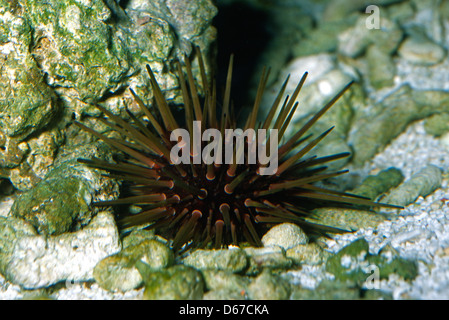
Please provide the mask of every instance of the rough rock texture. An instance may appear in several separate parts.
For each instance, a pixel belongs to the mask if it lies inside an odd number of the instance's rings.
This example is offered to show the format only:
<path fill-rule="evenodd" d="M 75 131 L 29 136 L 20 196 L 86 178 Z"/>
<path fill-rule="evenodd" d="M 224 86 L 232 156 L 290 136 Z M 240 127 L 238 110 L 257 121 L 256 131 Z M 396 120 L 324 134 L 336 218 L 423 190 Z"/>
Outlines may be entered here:
<path fill-rule="evenodd" d="M 245 253 L 246 252 L 239 248 L 234 248 L 230 250 L 226 249 L 212 250 L 202 250 L 200 249 L 193 252 L 183 259 L 184 264 L 201 270 L 204 269 L 210 269 L 226 271 L 237 273 L 243 270 L 247 267 L 247 257 Z"/>
<path fill-rule="evenodd" d="M 206 66 L 210 69 L 211 44 L 215 37 L 215 29 L 210 25 L 217 11 L 211 1 L 129 1 L 123 8 L 114 1 L 91 0 L 83 1 L 70 0 L 56 3 L 22 0 L 7 1 L 1 0 L 0 5 L 0 109 L 0 177 L 9 179 L 18 190 L 28 190 L 35 185 L 54 167 L 60 146 L 74 138 L 69 125 L 74 117 L 79 120 L 86 115 L 98 115 L 99 111 L 91 105 L 100 101 L 116 114 L 120 114 L 126 104 L 132 110 L 138 110 L 127 87 L 131 86 L 146 104 L 151 104 L 152 94 L 145 68 L 147 64 L 151 65 L 167 99 L 178 102 L 180 97 L 176 75 L 172 67 L 175 60 L 183 60 L 185 55 L 193 55 L 193 46 L 199 46 L 204 53 Z M 199 69 L 196 61 L 193 65 L 194 77 L 199 78 Z"/>
<path fill-rule="evenodd" d="M 104 289 L 115 292 L 117 291 L 124 292 L 137 288 L 142 284 L 142 277 L 136 266 L 137 261 L 141 261 L 147 264 L 149 268 L 156 270 L 168 267 L 173 263 L 173 253 L 165 244 L 153 239 L 145 240 L 135 245 L 128 246 L 118 253 L 107 257 L 99 262 L 95 267 L 93 271 L 93 275 L 97 283 Z"/>
<path fill-rule="evenodd" d="M 112 214 L 105 212 L 100 212 L 87 227 L 76 232 L 49 237 L 38 235 L 31 225 L 18 218 L 0 218 L 0 228 L 2 229 L 0 243 L 2 249 L 0 255 L 0 271 L 10 281 L 29 289 L 45 287 L 64 280 L 79 281 L 87 281 L 93 278 L 92 271 L 97 262 L 109 255 L 118 252 L 121 248 L 118 236 L 118 232 Z"/>
<path fill-rule="evenodd" d="M 420 196 L 424 197 L 428 195 L 434 191 L 441 186 L 442 178 L 442 173 L 441 169 L 433 165 L 429 165 L 421 170 L 406 181 L 397 188 L 392 191 L 385 199 L 386 202 L 394 205 L 405 206 L 413 202 Z"/>
<path fill-rule="evenodd" d="M 263 236 L 261 240 L 264 246 L 277 246 L 281 247 L 286 250 L 291 248 L 297 245 L 304 244 L 308 243 L 308 238 L 306 234 L 302 230 L 299 226 L 291 223 L 284 223 L 273 227 Z"/>

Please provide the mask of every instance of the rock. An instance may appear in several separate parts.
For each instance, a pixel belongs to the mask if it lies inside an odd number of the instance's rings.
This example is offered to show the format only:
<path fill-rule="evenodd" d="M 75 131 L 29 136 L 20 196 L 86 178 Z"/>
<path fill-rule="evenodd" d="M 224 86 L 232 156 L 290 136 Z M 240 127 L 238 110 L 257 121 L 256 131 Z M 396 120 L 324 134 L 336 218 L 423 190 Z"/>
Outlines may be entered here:
<path fill-rule="evenodd" d="M 137 288 L 142 285 L 143 281 L 140 273 L 135 266 L 135 260 L 129 256 L 120 254 L 108 256 L 97 263 L 93 271 L 93 277 L 100 287 L 111 292 L 126 292 Z"/>
<path fill-rule="evenodd" d="M 4 230 L 0 233 L 2 249 L 0 255 L 0 271 L 8 280 L 25 288 L 32 289 L 46 287 L 65 280 L 78 281 L 87 281 L 93 279 L 92 271 L 95 265 L 104 258 L 119 251 L 120 245 L 118 233 L 113 216 L 107 212 L 100 212 L 92 220 L 89 225 L 76 232 L 53 236 L 46 236 L 38 235 L 32 226 L 20 219 L 12 217 L 8 218 L 0 218 L 0 229 Z"/>
<path fill-rule="evenodd" d="M 244 271 L 248 275 L 255 275 L 259 274 L 262 270 L 266 269 L 279 270 L 286 269 L 290 268 L 293 263 L 292 260 L 286 257 L 285 251 L 282 247 L 276 246 L 271 247 L 267 247 L 259 248 L 250 247 L 244 248 L 245 253 L 248 255 L 249 259 L 248 268 Z"/>
<path fill-rule="evenodd" d="M 181 96 L 176 74 L 170 67 L 176 59 L 183 60 L 184 55 L 190 55 L 194 45 L 198 45 L 204 54 L 207 72 L 210 70 L 210 43 L 215 40 L 216 29 L 210 24 L 217 11 L 211 1 L 175 1 L 163 0 L 153 1 L 140 11 L 129 4 L 120 6 L 116 1 L 91 0 L 87 1 L 71 0 L 53 5 L 34 1 L 25 0 L 20 2 L 20 11 L 12 1 L 0 0 L 0 56 L 0 67 L 3 71 L 0 76 L 0 148 L 6 147 L 7 153 L 0 152 L 0 177 L 10 179 L 16 188 L 23 191 L 31 189 L 52 169 L 59 148 L 77 139 L 70 125 L 74 119 L 84 120 L 86 115 L 99 116 L 99 111 L 92 105 L 100 101 L 115 114 L 127 114 L 124 110 L 125 104 L 133 111 L 139 110 L 126 87 L 131 86 L 147 105 L 153 96 L 145 69 L 147 63 L 151 65 L 167 99 L 179 102 Z M 192 64 L 194 76 L 197 80 L 200 76 L 199 65 L 195 60 Z M 53 129 L 43 132 L 51 121 Z"/>
<path fill-rule="evenodd" d="M 273 275 L 268 271 L 264 271 L 254 280 L 251 283 L 248 288 L 248 295 L 250 299 L 255 300 L 285 300 L 289 298 L 290 292 L 290 285 L 284 280 L 278 276 Z"/>
<path fill-rule="evenodd" d="M 339 34 L 338 36 L 339 42 L 338 49 L 338 53 L 353 58 L 358 57 L 365 53 L 366 49 L 371 45 L 375 45 L 379 51 L 389 55 L 393 54 L 399 45 L 403 37 L 403 32 L 398 24 L 390 19 L 385 15 L 380 15 L 380 24 L 381 28 L 377 29 L 370 29 L 366 27 L 366 23 L 367 15 L 361 14 L 354 26 Z"/>
<path fill-rule="evenodd" d="M 210 269 L 227 271 L 237 273 L 243 270 L 247 267 L 247 257 L 245 253 L 246 252 L 239 248 L 234 248 L 230 249 L 206 250 L 199 249 L 193 252 L 183 259 L 182 261 L 184 265 L 190 266 L 200 270 Z"/>
<path fill-rule="evenodd" d="M 360 11 L 365 12 L 367 5 L 374 5 L 378 6 L 387 7 L 389 4 L 397 2 L 396 0 L 373 0 L 369 2 L 362 0 L 354 0 L 350 2 L 343 0 L 338 0 L 334 1 L 330 1 L 326 6 L 323 15 L 323 19 L 327 21 L 334 21 L 344 19 L 346 19 L 351 13 Z M 367 13 L 364 18 L 368 17 Z"/>
<path fill-rule="evenodd" d="M 386 220 L 386 216 L 376 212 L 358 209 L 340 208 L 334 208 L 331 207 L 327 208 L 321 208 L 313 210 L 313 218 L 306 218 L 310 223 L 315 223 L 348 231 L 355 231 L 361 228 L 377 228 L 378 225 Z"/>
<path fill-rule="evenodd" d="M 37 184 L 35 188 L 21 195 L 15 202 L 11 210 L 12 215 L 23 218 L 32 224 L 40 234 L 52 235 L 72 231 L 89 222 L 92 213 L 89 205 L 92 199 L 93 188 L 83 179 L 83 175 L 88 173 L 88 169 L 77 165 L 67 163 L 50 172 L 46 178 Z"/>
<path fill-rule="evenodd" d="M 357 118 L 349 135 L 348 139 L 354 150 L 353 161 L 356 166 L 360 166 L 366 161 L 372 158 L 376 153 L 380 151 L 394 138 L 404 131 L 408 124 L 414 121 L 428 117 L 433 114 L 447 111 L 449 103 L 449 96 L 448 92 L 441 90 L 434 90 L 418 91 L 412 90 L 409 85 L 404 85 L 395 91 L 382 100 L 379 105 L 375 105 L 372 112 L 368 112 Z"/>
<path fill-rule="evenodd" d="M 403 183 L 397 188 L 387 195 L 383 201 L 390 204 L 401 206 L 405 206 L 415 201 L 420 196 L 425 197 L 441 186 L 442 180 L 442 170 L 434 165 L 428 165 L 415 174 L 408 180 Z"/>
<path fill-rule="evenodd" d="M 424 125 L 424 127 L 426 131 L 426 133 L 433 135 L 437 137 L 441 136 L 445 133 L 449 131 L 449 113 L 446 112 L 444 113 L 435 114 L 425 120 Z"/>
<path fill-rule="evenodd" d="M 228 271 L 210 270 L 201 270 L 204 280 L 206 289 L 216 291 L 221 290 L 225 290 L 226 292 L 234 294 L 243 298 L 246 293 L 250 280 L 249 278 L 244 276 L 238 275 Z"/>
<path fill-rule="evenodd" d="M 153 272 L 142 263 L 138 264 L 138 266 L 144 280 L 145 288 L 143 298 L 149 300 L 196 300 L 202 298 L 204 291 L 204 282 L 202 278 L 201 273 L 193 268 L 183 265 L 176 265 L 167 269 L 156 271 Z"/>
<path fill-rule="evenodd" d="M 283 82 L 290 73 L 290 79 L 287 85 L 285 94 L 291 94 L 306 71 L 308 72 L 306 81 L 299 95 L 297 100 L 301 105 L 301 109 L 295 113 L 292 119 L 292 123 L 285 133 L 287 137 L 293 133 L 307 121 L 326 104 L 349 83 L 353 80 L 351 76 L 342 71 L 338 66 L 334 55 L 328 54 L 313 55 L 315 56 L 302 57 L 294 60 L 284 69 L 280 78 Z M 349 128 L 351 122 L 352 112 L 352 98 L 357 96 L 348 92 L 311 128 L 310 133 L 320 134 L 331 127 L 335 126 L 334 132 L 327 137 L 334 140 L 328 144 L 322 146 L 313 151 L 322 155 L 329 150 L 320 148 L 325 148 L 329 145 L 329 149 L 336 148 L 344 148 L 341 152 L 348 148 L 347 144 L 344 140 Z M 265 94 L 262 104 L 265 109 L 270 107 L 275 98 L 272 94 Z M 280 88 L 281 84 L 277 83 L 273 88 Z M 344 160 L 338 164 L 343 166 L 346 160 Z M 278 89 L 275 89 L 276 95 Z"/>
<path fill-rule="evenodd" d="M 446 55 L 445 50 L 439 45 L 435 43 L 423 35 L 414 34 L 405 40 L 404 40 L 398 50 L 398 53 L 400 57 L 410 62 L 415 64 L 428 66 L 436 64 L 442 61 Z"/>
<path fill-rule="evenodd" d="M 283 223 L 273 227 L 263 236 L 261 240 L 264 246 L 278 246 L 286 250 L 301 244 L 308 244 L 308 237 L 300 227 L 295 224 L 289 223 Z"/>
<path fill-rule="evenodd" d="M 312 290 L 299 287 L 294 287 L 290 298 L 292 300 L 391 300 L 392 298 L 391 294 L 386 293 L 379 290 L 362 290 L 362 288 L 356 287 L 352 284 L 346 281 L 330 280 L 325 279 L 317 287 Z"/>
<path fill-rule="evenodd" d="M 115 38 L 107 22 L 111 17 L 112 13 L 103 1 L 93 0 L 86 2 L 72 0 L 55 4 L 47 4 L 26 0 L 22 2 L 27 11 L 30 23 L 36 28 L 35 32 L 36 36 L 33 54 L 42 69 L 47 75 L 49 86 L 74 90 L 80 99 L 87 102 L 95 102 L 108 91 L 117 91 L 120 82 L 131 72 L 130 59 L 123 44 Z"/>
<path fill-rule="evenodd" d="M 328 259 L 326 263 L 326 271 L 334 274 L 337 280 L 343 281 L 347 280 L 356 285 L 361 286 L 365 285 L 369 278 L 373 273 L 373 269 L 377 270 L 379 278 L 374 280 L 388 279 L 389 275 L 396 274 L 402 277 L 406 280 L 412 280 L 417 276 L 418 270 L 417 265 L 415 261 L 403 259 L 397 255 L 388 257 L 384 254 L 374 255 L 369 253 L 369 245 L 365 239 L 358 239 L 340 250 L 340 251 Z"/>
<path fill-rule="evenodd" d="M 370 45 L 367 50 L 366 55 L 367 62 L 368 66 L 368 75 L 371 85 L 376 89 L 380 89 L 384 87 L 390 87 L 394 85 L 394 79 L 396 67 L 392 59 L 391 55 L 383 51 L 375 45 Z"/>
<path fill-rule="evenodd" d="M 351 26 L 357 17 L 352 16 L 347 19 L 335 21 L 323 21 L 314 29 L 306 33 L 304 38 L 297 42 L 292 48 L 294 57 L 317 55 L 324 53 L 328 53 L 336 51 L 338 44 L 338 38 L 334 36 L 345 30 Z"/>
<path fill-rule="evenodd" d="M 309 265 L 317 265 L 325 262 L 330 255 L 331 254 L 324 250 L 322 247 L 315 243 L 311 243 L 309 244 L 300 244 L 287 250 L 286 253 L 287 258 L 292 259 L 295 263 L 300 265 L 304 264 Z"/>
<path fill-rule="evenodd" d="M 404 178 L 402 172 L 398 169 L 393 167 L 388 169 L 383 170 L 376 175 L 370 175 L 366 178 L 363 181 L 358 187 L 350 192 L 350 193 L 364 197 L 374 200 L 379 196 L 392 188 L 396 187 L 402 182 Z"/>
<path fill-rule="evenodd" d="M 139 271 L 136 266 L 136 261 L 143 261 L 150 269 L 157 270 L 168 267 L 173 263 L 174 257 L 173 253 L 167 246 L 156 240 L 143 240 L 140 243 L 126 247 L 120 252 L 114 255 L 109 256 L 99 262 L 95 267 L 93 271 L 93 275 L 97 283 L 103 288 L 109 291 L 116 292 L 125 292 L 137 288 L 142 284 L 143 280 Z"/>
<path fill-rule="evenodd" d="M 245 292 L 238 292 L 227 289 L 219 289 L 215 290 L 212 290 L 205 293 L 202 300 L 244 300 L 246 299 L 245 294 Z"/>
<path fill-rule="evenodd" d="M 59 109 L 57 98 L 54 92 L 45 82 L 41 72 L 29 50 L 33 42 L 33 27 L 27 18 L 12 14 L 7 9 L 0 11 L 2 23 L 0 27 L 0 52 L 8 58 L 0 60 L 0 66 L 2 70 L 0 77 L 0 126 L 5 134 L 10 137 L 16 137 L 22 140 L 31 134 L 38 131 L 47 125 L 54 117 Z M 1 7 L 8 8 L 10 3 L 2 1 Z"/>

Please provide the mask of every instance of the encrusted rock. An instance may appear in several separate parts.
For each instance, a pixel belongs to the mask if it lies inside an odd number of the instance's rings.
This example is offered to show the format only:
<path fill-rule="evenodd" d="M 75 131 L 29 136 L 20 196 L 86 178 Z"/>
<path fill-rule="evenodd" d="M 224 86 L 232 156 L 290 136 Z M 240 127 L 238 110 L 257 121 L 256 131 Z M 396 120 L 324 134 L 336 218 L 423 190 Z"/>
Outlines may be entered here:
<path fill-rule="evenodd" d="M 376 228 L 380 223 L 385 222 L 386 216 L 380 213 L 364 210 L 345 208 L 331 208 L 321 208 L 314 210 L 313 218 L 305 218 L 311 222 L 317 223 L 336 228 L 348 231 L 355 231 L 361 228 Z"/>
<path fill-rule="evenodd" d="M 273 274 L 269 271 L 264 271 L 255 279 L 251 282 L 248 288 L 248 295 L 250 299 L 255 300 L 285 300 L 289 298 L 291 289 L 287 281 L 284 280 L 278 276 Z"/>
<path fill-rule="evenodd" d="M 207 250 L 200 249 L 193 252 L 186 257 L 182 260 L 184 265 L 188 265 L 201 270 L 206 269 L 210 269 L 228 271 L 235 273 L 237 273 L 243 270 L 247 267 L 247 256 L 243 250 L 238 248 L 233 248 L 231 249 Z"/>
<path fill-rule="evenodd" d="M 12 217 L 8 218 L 0 218 L 0 243 L 2 247 L 0 253 L 0 271 L 8 280 L 25 288 L 32 289 L 46 287 L 65 280 L 78 281 L 87 281 L 93 278 L 92 272 L 95 265 L 103 258 L 119 251 L 120 247 L 118 233 L 112 213 L 100 212 L 92 220 L 88 226 L 76 232 L 53 236 L 39 236 L 31 225 L 20 219 Z"/>
<path fill-rule="evenodd" d="M 393 273 L 403 277 L 406 280 L 414 279 L 418 272 L 417 265 L 415 261 L 404 259 L 398 256 L 392 256 L 386 257 L 385 254 L 379 255 L 370 254 L 368 242 L 364 239 L 358 239 L 340 250 L 340 251 L 328 259 L 326 263 L 326 270 L 335 275 L 337 280 L 348 280 L 352 283 L 360 286 L 364 285 L 370 275 L 374 272 L 378 273 L 378 280 L 387 279 Z"/>
<path fill-rule="evenodd" d="M 400 206 L 405 206 L 415 201 L 420 196 L 425 197 L 441 186 L 442 180 L 442 170 L 434 165 L 428 165 L 415 174 L 408 180 L 395 189 L 389 194 L 388 194 L 384 200 L 387 203 Z"/>
<path fill-rule="evenodd" d="M 80 226 L 88 223 L 92 213 L 89 205 L 92 199 L 92 186 L 84 179 L 84 175 L 88 174 L 92 175 L 87 168 L 71 163 L 67 163 L 51 171 L 47 177 L 43 180 L 33 189 L 21 195 L 15 202 L 11 210 L 12 215 L 25 219 L 33 225 L 40 234 L 52 235 L 72 231 Z"/>
<path fill-rule="evenodd" d="M 443 113 L 436 114 L 426 119 L 424 123 L 424 127 L 427 133 L 438 137 L 441 136 L 447 132 L 449 132 L 449 113 L 445 112 Z"/>
<path fill-rule="evenodd" d="M 110 291 L 118 291 L 125 292 L 139 287 L 142 283 L 142 277 L 136 266 L 136 261 L 142 261 L 147 264 L 149 268 L 156 270 L 170 266 L 173 262 L 174 257 L 172 252 L 167 246 L 156 240 L 145 240 L 137 244 L 129 246 L 118 253 L 107 257 L 98 263 L 94 268 L 93 275 L 97 283 L 103 288 Z"/>
<path fill-rule="evenodd" d="M 322 247 L 315 243 L 308 244 L 300 244 L 287 250 L 286 253 L 287 258 L 292 259 L 295 263 L 300 264 L 313 265 L 317 265 L 325 262 L 330 255 L 331 254 L 324 250 Z"/>
<path fill-rule="evenodd" d="M 295 224 L 289 223 L 282 223 L 271 228 L 262 238 L 262 242 L 264 246 L 277 246 L 281 247 L 286 250 L 301 244 L 306 244 L 308 241 L 308 237 L 300 227 Z"/>
<path fill-rule="evenodd" d="M 144 299 L 153 300 L 194 300 L 202 298 L 204 291 L 204 282 L 201 273 L 193 268 L 183 265 L 176 265 L 167 269 L 152 271 L 143 263 L 139 263 L 138 268 L 142 275 L 145 284 Z"/>
<path fill-rule="evenodd" d="M 399 48 L 398 51 L 399 56 L 406 60 L 415 64 L 424 65 L 431 65 L 436 64 L 442 61 L 446 55 L 444 48 L 434 42 L 423 35 L 415 33 L 404 41 Z"/>
<path fill-rule="evenodd" d="M 228 271 L 206 270 L 201 270 L 203 275 L 206 289 L 215 291 L 220 290 L 226 290 L 226 292 L 234 294 L 243 298 L 247 290 L 247 288 L 250 282 L 249 278 L 244 276 L 238 275 Z"/>
<path fill-rule="evenodd" d="M 276 246 L 271 247 L 265 247 L 261 248 L 249 247 L 244 249 L 245 253 L 248 255 L 249 259 L 248 268 L 244 271 L 249 275 L 255 275 L 259 274 L 262 270 L 267 269 L 280 270 L 284 269 L 288 269 L 293 264 L 292 260 L 286 257 L 285 251 L 282 247 Z"/>
<path fill-rule="evenodd" d="M 392 188 L 396 187 L 402 182 L 404 178 L 402 172 L 398 169 L 393 167 L 388 169 L 383 170 L 376 175 L 371 175 L 364 179 L 362 183 L 355 189 L 351 191 L 351 193 L 368 198 L 374 200 L 380 195 L 386 192 Z"/>

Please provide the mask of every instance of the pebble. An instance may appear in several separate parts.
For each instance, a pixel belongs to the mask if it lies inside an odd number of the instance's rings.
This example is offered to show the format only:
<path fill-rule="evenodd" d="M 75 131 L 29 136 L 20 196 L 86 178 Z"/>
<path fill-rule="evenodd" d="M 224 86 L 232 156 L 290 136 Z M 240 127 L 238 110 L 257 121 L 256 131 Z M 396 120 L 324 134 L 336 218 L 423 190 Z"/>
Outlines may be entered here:
<path fill-rule="evenodd" d="M 243 270 L 247 267 L 247 257 L 246 252 L 239 248 L 231 248 L 233 249 L 204 250 L 200 249 L 193 252 L 183 259 L 182 261 L 184 265 L 193 267 L 200 270 L 204 270 L 208 269 L 228 271 L 230 272 L 237 273 Z"/>
<path fill-rule="evenodd" d="M 388 194 L 384 200 L 387 203 L 400 206 L 405 206 L 415 201 L 420 196 L 425 197 L 441 186 L 442 180 L 442 170 L 436 166 L 432 165 L 428 165 L 422 169 L 408 180 L 395 189 L 389 194 Z"/>
<path fill-rule="evenodd" d="M 428 66 L 439 63 L 443 60 L 446 55 L 445 50 L 439 45 L 435 43 L 429 39 L 423 36 L 414 35 L 406 39 L 400 46 L 398 50 L 398 53 L 400 57 L 410 62 L 420 65 L 424 65 Z"/>
<path fill-rule="evenodd" d="M 308 240 L 307 236 L 301 228 L 295 224 L 289 223 L 282 223 L 271 228 L 262 238 L 262 242 L 264 246 L 277 246 L 281 247 L 286 250 L 301 244 L 307 244 Z"/>

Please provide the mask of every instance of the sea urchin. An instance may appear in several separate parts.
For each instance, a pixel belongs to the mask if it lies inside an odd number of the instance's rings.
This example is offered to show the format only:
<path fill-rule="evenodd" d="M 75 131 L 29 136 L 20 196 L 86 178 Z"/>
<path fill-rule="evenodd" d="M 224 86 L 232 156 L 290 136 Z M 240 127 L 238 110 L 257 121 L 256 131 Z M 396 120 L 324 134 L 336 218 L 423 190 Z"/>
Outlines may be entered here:
<path fill-rule="evenodd" d="M 208 83 L 201 54 L 197 53 L 205 96 L 201 98 L 194 80 L 190 60 L 185 59 L 187 82 L 179 61 L 176 66 L 183 98 L 185 118 L 185 132 L 194 135 L 194 130 L 199 130 L 200 136 L 208 129 L 217 129 L 221 136 L 198 143 L 201 151 L 209 145 L 209 154 L 214 153 L 215 162 L 201 161 L 193 144 L 173 138 L 172 133 L 180 127 L 167 102 L 150 67 L 147 68 L 155 102 L 152 113 L 131 88 L 131 94 L 147 119 L 142 121 L 127 109 L 131 121 L 126 121 L 100 106 L 96 106 L 108 119 L 100 119 L 125 138 L 119 141 L 106 136 L 78 122 L 77 126 L 101 139 L 125 154 L 127 159 L 112 163 L 94 159 L 80 159 L 79 161 L 92 167 L 108 170 L 110 177 L 122 179 L 128 183 L 128 195 L 117 200 L 96 202 L 97 207 L 124 204 L 138 205 L 141 209 L 139 213 L 131 213 L 120 217 L 118 222 L 123 229 L 142 224 L 156 229 L 172 241 L 174 250 L 211 246 L 217 248 L 246 241 L 253 245 L 262 246 L 260 235 L 265 226 L 286 222 L 295 222 L 307 231 L 332 232 L 338 231 L 311 219 L 311 210 L 318 207 L 341 204 L 372 206 L 384 205 L 357 196 L 320 187 L 316 183 L 342 174 L 347 171 L 325 173 L 326 163 L 349 156 L 348 152 L 321 157 L 307 155 L 333 128 L 313 139 L 306 133 L 311 127 L 342 95 L 349 88 L 349 84 L 318 112 L 298 131 L 279 146 L 284 139 L 284 134 L 298 105 L 297 97 L 305 81 L 307 74 L 302 77 L 292 95 L 282 100 L 288 79 L 283 84 L 264 121 L 259 123 L 257 118 L 262 97 L 269 73 L 264 71 L 260 80 L 253 108 L 241 133 L 249 132 L 254 135 L 237 135 L 229 139 L 224 134 L 227 129 L 237 129 L 230 99 L 233 57 L 230 61 L 222 105 L 217 102 L 215 83 Z M 277 137 L 272 135 L 263 137 L 262 146 L 270 145 L 270 139 L 276 139 L 276 150 L 271 150 L 279 164 L 271 174 L 261 174 L 261 170 L 266 169 L 266 163 L 248 161 L 255 151 L 251 141 L 260 141 L 260 129 L 277 133 Z M 188 162 L 173 161 L 171 154 L 175 146 L 178 151 L 187 151 Z M 232 162 L 223 161 L 225 156 L 222 151 L 231 144 Z M 244 143 L 236 143 L 239 136 Z M 240 157 L 243 161 L 236 161 Z"/>

